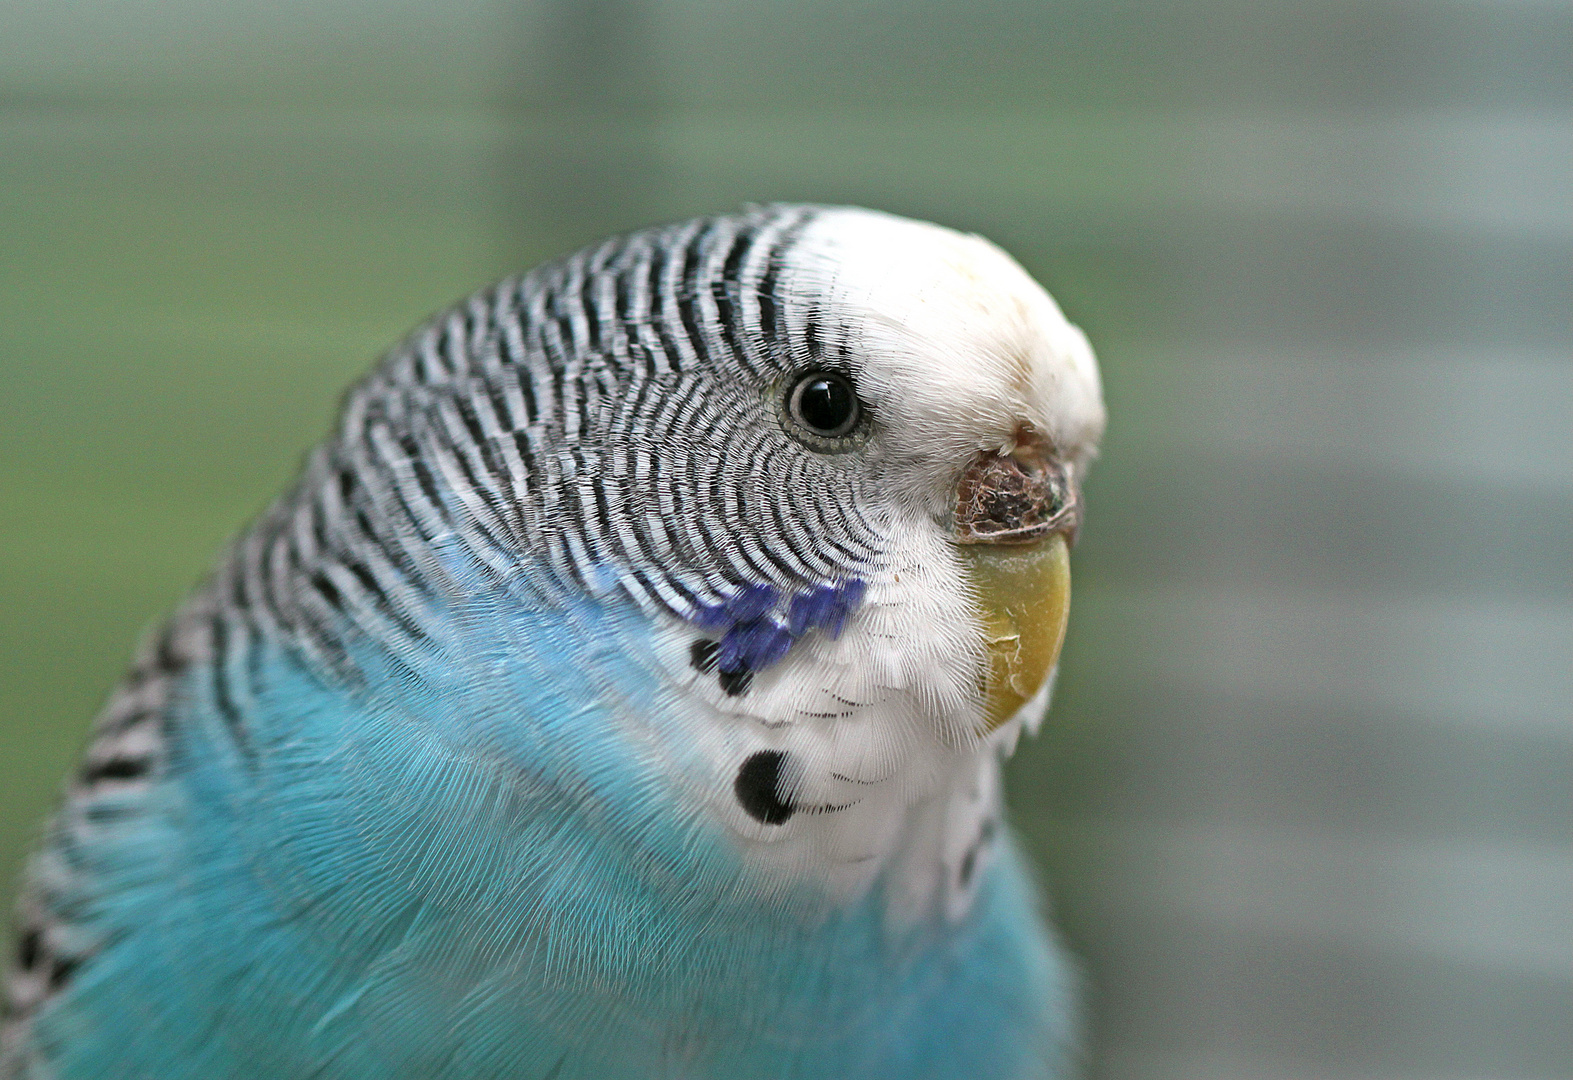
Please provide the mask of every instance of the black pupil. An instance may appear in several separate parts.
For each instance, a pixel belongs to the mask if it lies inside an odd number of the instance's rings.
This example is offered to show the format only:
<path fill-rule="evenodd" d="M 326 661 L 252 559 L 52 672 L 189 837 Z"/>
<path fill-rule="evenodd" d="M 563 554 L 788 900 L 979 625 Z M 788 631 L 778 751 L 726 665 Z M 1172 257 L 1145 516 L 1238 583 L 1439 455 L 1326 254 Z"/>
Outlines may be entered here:
<path fill-rule="evenodd" d="M 822 433 L 839 433 L 853 416 L 856 405 L 855 395 L 844 380 L 828 375 L 816 375 L 806 379 L 798 396 L 798 414 L 806 425 Z"/>

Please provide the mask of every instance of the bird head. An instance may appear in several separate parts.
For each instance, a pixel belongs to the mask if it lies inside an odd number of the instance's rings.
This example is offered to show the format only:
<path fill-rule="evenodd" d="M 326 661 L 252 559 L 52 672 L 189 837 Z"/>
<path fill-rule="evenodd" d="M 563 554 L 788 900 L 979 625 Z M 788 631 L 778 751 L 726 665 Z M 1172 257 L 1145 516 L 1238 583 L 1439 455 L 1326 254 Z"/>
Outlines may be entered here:
<path fill-rule="evenodd" d="M 1068 552 L 1081 516 L 1079 485 L 1105 424 L 1098 371 L 1087 341 L 1016 261 L 982 238 L 862 209 L 775 206 L 618 237 L 483 293 L 419 331 L 350 397 L 338 444 L 320 466 L 321 517 L 366 534 L 359 547 L 461 550 L 491 577 L 470 596 L 525 581 L 533 603 L 624 611 L 617 662 L 641 657 L 649 686 L 611 675 L 598 631 L 551 638 L 579 655 L 534 666 L 532 686 L 571 676 L 593 688 L 640 762 L 665 780 L 691 821 L 712 822 L 776 868 L 830 867 L 854 888 L 902 847 L 916 807 L 992 777 L 979 761 L 1041 715 L 1065 630 L 1069 598 Z M 481 637 L 448 653 L 474 675 Z M 356 593 L 359 574 L 335 573 L 336 596 Z M 497 637 L 489 614 L 457 621 Z M 516 654 L 540 649 L 541 634 L 508 645 Z"/>

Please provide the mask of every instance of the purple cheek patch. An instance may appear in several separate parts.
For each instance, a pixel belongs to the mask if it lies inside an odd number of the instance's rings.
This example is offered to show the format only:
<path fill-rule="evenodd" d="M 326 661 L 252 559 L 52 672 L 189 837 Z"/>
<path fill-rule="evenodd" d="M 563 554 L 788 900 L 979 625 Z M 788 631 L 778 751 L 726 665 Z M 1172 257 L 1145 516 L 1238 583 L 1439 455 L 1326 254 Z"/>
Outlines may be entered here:
<path fill-rule="evenodd" d="M 826 633 L 833 639 L 839 638 L 846 620 L 860 604 L 866 591 L 866 582 L 860 579 L 855 579 L 846 583 L 839 589 L 835 604 L 823 625 Z"/>
<path fill-rule="evenodd" d="M 737 622 L 749 622 L 760 618 L 775 605 L 778 595 L 776 590 L 767 585 L 756 585 L 748 587 L 726 602 L 726 611 Z"/>
<path fill-rule="evenodd" d="M 692 622 L 707 630 L 727 630 L 738 624 L 757 620 L 774 606 L 778 597 L 777 591 L 768 585 L 750 585 L 719 605 L 699 607 L 691 618 Z"/>
<path fill-rule="evenodd" d="M 717 668 L 725 673 L 746 670 L 757 671 L 780 660 L 790 648 L 793 639 L 786 629 L 769 619 L 758 619 L 732 627 L 721 640 L 717 656 Z"/>
<path fill-rule="evenodd" d="M 776 590 L 764 585 L 749 586 L 720 605 L 701 607 L 690 620 L 704 630 L 722 632 L 713 653 L 706 652 L 725 683 L 729 677 L 737 685 L 736 675 L 762 670 L 783 659 L 795 641 L 816 628 L 835 639 L 843 631 L 846 619 L 860 604 L 866 592 L 866 581 L 855 579 L 835 585 L 822 585 L 792 597 L 788 605 L 786 626 L 767 616 L 780 597 Z M 744 681 L 739 689 L 729 689 L 728 693 L 741 693 L 748 685 Z"/>
<path fill-rule="evenodd" d="M 835 606 L 838 590 L 830 586 L 821 586 L 808 593 L 794 596 L 791 602 L 789 612 L 789 630 L 794 637 L 800 637 L 810 629 L 824 624 L 827 615 Z"/>
<path fill-rule="evenodd" d="M 789 629 L 794 637 L 800 637 L 811 629 L 820 628 L 833 639 L 838 637 L 844 628 L 845 620 L 860 604 L 866 590 L 866 583 L 858 578 L 835 586 L 822 586 L 808 593 L 795 596 L 790 604 Z"/>

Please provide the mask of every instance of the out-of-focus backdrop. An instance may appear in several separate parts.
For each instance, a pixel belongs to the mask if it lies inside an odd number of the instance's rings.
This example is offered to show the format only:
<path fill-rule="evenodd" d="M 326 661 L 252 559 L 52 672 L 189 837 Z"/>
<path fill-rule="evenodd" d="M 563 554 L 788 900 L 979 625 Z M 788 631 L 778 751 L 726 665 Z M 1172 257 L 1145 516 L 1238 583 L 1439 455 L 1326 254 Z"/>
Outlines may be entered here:
<path fill-rule="evenodd" d="M 719 0 L 282 0 L 266 6 L 190 0 L 0 0 L 0 871 L 8 882 L 139 631 L 177 601 L 223 541 L 278 490 L 328 422 L 341 388 L 424 314 L 495 278 L 623 227 L 776 199 L 862 203 L 989 234 L 1044 280 L 1100 350 L 1112 420 L 1075 566 L 1077 594 L 1056 705 L 1043 735 L 1012 763 L 1012 799 L 1090 988 L 1089 1074 L 1102 1078 L 1546 1080 L 1573 1076 L 1573 6 L 1551 0 L 1216 0 L 724 3 Z"/>

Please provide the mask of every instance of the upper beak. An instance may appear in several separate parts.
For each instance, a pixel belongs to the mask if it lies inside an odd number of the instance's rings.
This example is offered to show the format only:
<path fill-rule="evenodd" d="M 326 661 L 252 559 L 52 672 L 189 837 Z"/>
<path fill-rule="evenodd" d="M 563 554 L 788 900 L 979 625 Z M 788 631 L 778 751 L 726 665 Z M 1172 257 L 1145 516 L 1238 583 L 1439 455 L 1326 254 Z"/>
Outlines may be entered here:
<path fill-rule="evenodd" d="M 980 677 L 986 732 L 1002 726 L 1035 698 L 1057 663 L 1067 624 L 1070 590 L 1068 551 L 1080 522 L 1080 498 L 1071 469 L 1041 443 L 1025 442 L 1011 452 L 983 454 L 974 460 L 958 484 L 953 536 L 966 568 L 987 650 L 986 662 Z"/>

